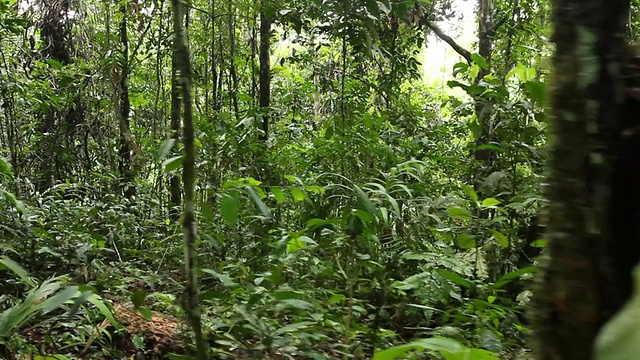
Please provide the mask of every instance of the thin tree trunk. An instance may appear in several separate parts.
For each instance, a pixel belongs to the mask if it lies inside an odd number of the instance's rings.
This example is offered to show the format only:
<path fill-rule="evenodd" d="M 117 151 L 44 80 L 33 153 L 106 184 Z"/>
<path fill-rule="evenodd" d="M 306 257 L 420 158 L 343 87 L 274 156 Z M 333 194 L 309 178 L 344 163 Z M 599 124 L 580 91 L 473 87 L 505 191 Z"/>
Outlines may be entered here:
<path fill-rule="evenodd" d="M 186 297 L 184 309 L 194 332 L 198 359 L 203 360 L 208 359 L 208 349 L 203 335 L 200 312 L 198 304 L 197 263 L 197 253 L 195 248 L 197 236 L 197 228 L 195 212 L 195 163 L 196 159 L 195 138 L 195 131 L 193 121 L 192 96 L 192 75 L 187 38 L 187 30 L 184 25 L 186 9 L 191 8 L 183 4 L 181 0 L 172 0 L 174 15 L 174 54 L 175 68 L 177 72 L 182 96 L 184 110 L 183 117 L 183 138 L 185 151 L 183 165 L 184 197 L 184 210 L 183 223 L 185 250 L 185 268 L 187 275 Z"/>
<path fill-rule="evenodd" d="M 640 124 L 636 115 L 640 107 L 640 100 L 634 97 L 635 87 L 630 83 L 630 89 L 625 89 L 620 70 L 630 68 L 624 66 L 625 26 L 630 0 L 556 0 L 553 4 L 556 48 L 553 92 L 551 98 L 553 116 L 548 197 L 549 201 L 547 233 L 548 257 L 534 300 L 536 313 L 534 318 L 539 360 L 593 359 L 593 342 L 601 327 L 629 297 L 632 289 L 631 270 L 640 259 L 640 190 L 637 185 L 640 181 L 640 135 L 635 131 Z"/>
<path fill-rule="evenodd" d="M 130 112 L 130 104 L 128 84 L 128 79 L 130 71 L 129 64 L 129 44 L 127 28 L 128 10 L 128 4 L 122 3 L 119 9 L 122 17 L 119 27 L 120 37 L 121 55 L 119 67 L 120 72 L 117 86 L 118 102 L 119 144 L 119 170 L 122 177 L 122 185 L 125 197 L 130 198 L 136 194 L 135 177 L 133 166 L 133 137 L 130 128 L 130 122 L 129 118 Z"/>
<path fill-rule="evenodd" d="M 259 105 L 262 116 L 262 129 L 261 140 L 266 141 L 269 135 L 269 118 L 270 96 L 270 81 L 271 77 L 270 56 L 271 19 L 266 17 L 263 10 L 260 15 L 260 38 L 259 59 L 260 65 L 259 82 Z"/>
<path fill-rule="evenodd" d="M 171 101 L 171 118 L 170 122 L 171 136 L 174 140 L 174 144 L 175 148 L 178 148 L 180 139 L 182 106 L 181 89 L 180 83 L 181 79 L 178 73 L 178 62 L 176 58 L 177 54 L 174 50 L 172 65 L 172 78 Z M 172 176 L 169 181 L 169 196 L 170 214 L 173 219 L 177 219 L 179 215 L 178 207 L 181 203 L 181 197 L 182 193 L 180 187 L 180 179 L 177 174 Z"/>
<path fill-rule="evenodd" d="M 235 31 L 234 10 L 232 6 L 232 1 L 229 1 L 228 8 L 228 26 L 230 47 L 229 58 L 229 70 L 232 83 L 229 93 L 231 98 L 234 114 L 237 120 L 239 120 L 239 107 L 237 95 L 238 87 L 238 80 L 235 63 L 235 53 L 236 49 L 235 36 Z"/>

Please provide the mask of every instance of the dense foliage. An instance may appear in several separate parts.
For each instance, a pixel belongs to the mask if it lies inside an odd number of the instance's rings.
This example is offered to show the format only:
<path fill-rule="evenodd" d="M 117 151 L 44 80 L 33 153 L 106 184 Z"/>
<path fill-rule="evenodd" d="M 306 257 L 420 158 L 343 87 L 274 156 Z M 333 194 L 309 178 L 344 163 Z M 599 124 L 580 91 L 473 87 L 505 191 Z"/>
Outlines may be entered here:
<path fill-rule="evenodd" d="M 457 20 L 462 2 L 445 0 L 324 1 L 262 0 L 185 0 L 186 18 L 174 17 L 175 5 L 155 0 L 0 0 L 0 195 L 0 357 L 53 359 L 181 356 L 195 350 L 190 326 L 190 271 L 198 275 L 198 311 L 210 355 L 225 358 L 367 358 L 390 359 L 427 353 L 447 359 L 527 359 L 529 326 L 526 315 L 537 257 L 545 246 L 540 218 L 546 138 L 546 97 L 549 74 L 549 5 L 547 1 L 479 0 L 475 18 L 467 18 L 478 40 L 468 48 L 457 42 L 456 28 L 437 25 Z M 191 112 L 195 133 L 195 198 L 197 222 L 197 270 L 185 271 L 182 210 L 188 161 L 182 127 Z M 457 60 L 446 70 L 449 82 L 433 85 L 424 81 L 422 58 L 432 50 L 425 40 L 441 39 L 456 52 Z M 183 25 L 188 46 L 176 46 L 176 21 Z M 182 50 L 188 51 L 189 74 L 185 74 Z"/>

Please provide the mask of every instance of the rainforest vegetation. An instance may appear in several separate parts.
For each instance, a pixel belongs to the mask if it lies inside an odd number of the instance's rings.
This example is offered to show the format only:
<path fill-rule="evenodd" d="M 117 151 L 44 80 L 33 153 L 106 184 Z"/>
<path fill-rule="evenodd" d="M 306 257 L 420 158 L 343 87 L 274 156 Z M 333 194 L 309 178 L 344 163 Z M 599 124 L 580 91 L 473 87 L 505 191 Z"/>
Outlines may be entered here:
<path fill-rule="evenodd" d="M 640 53 L 633 44 L 640 38 L 640 0 L 0 0 L 0 359 L 417 359 L 520 360 L 635 359 L 640 332 L 614 320 L 640 318 L 633 314 L 633 269 L 640 259 L 640 101 Z"/>

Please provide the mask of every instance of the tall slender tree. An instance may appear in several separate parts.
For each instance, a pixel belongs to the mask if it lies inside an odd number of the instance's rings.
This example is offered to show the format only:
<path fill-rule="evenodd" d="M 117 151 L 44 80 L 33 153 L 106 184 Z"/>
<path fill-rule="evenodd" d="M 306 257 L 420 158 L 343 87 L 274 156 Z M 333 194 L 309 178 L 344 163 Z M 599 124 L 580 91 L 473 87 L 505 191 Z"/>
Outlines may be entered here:
<path fill-rule="evenodd" d="M 116 78 L 117 110 L 119 129 L 119 169 L 125 196 L 130 197 L 136 194 L 135 181 L 135 175 L 133 167 L 133 136 L 130 129 L 130 111 L 129 80 L 130 70 L 128 24 L 128 3 L 125 1 L 120 1 L 119 8 L 121 18 L 119 25 L 120 51 L 115 74 Z"/>
<path fill-rule="evenodd" d="M 194 332 L 198 359 L 203 360 L 208 359 L 208 352 L 207 345 L 204 339 L 198 302 L 196 250 L 197 228 L 195 212 L 195 167 L 196 155 L 192 100 L 192 75 L 187 36 L 187 28 L 185 27 L 186 13 L 190 6 L 184 2 L 188 0 L 172 0 L 173 11 L 174 33 L 173 62 L 178 81 L 173 81 L 173 86 L 179 86 L 182 98 L 183 112 L 183 130 L 184 154 L 183 168 L 184 198 L 183 228 L 184 234 L 185 269 L 187 274 L 184 308 Z"/>
<path fill-rule="evenodd" d="M 632 287 L 631 269 L 640 259 L 640 207 L 636 206 L 640 199 L 640 156 L 640 135 L 637 130 L 640 122 L 636 116 L 640 103 L 634 83 L 639 61 L 626 55 L 625 34 L 630 0 L 554 0 L 553 7 L 555 55 L 554 62 L 554 88 L 551 96 L 552 116 L 552 139 L 548 196 L 549 201 L 547 237 L 548 243 L 548 257 L 535 299 L 535 327 L 539 344 L 537 360 L 593 359 L 592 344 L 600 328 L 630 296 Z"/>

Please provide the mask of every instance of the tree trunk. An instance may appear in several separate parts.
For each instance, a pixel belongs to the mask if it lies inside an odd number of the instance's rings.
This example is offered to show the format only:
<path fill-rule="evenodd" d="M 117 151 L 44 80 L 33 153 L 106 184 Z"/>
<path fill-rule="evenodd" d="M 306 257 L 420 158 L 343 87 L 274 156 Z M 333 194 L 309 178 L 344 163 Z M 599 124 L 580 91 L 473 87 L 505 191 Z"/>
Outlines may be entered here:
<path fill-rule="evenodd" d="M 198 299 L 196 251 L 197 228 L 195 210 L 195 163 L 196 159 L 195 138 L 195 132 L 193 120 L 192 97 L 192 75 L 189 50 L 187 40 L 187 31 L 184 25 L 186 13 L 185 9 L 190 9 L 189 4 L 184 4 L 182 0 L 172 0 L 174 15 L 174 50 L 173 59 L 178 77 L 182 96 L 183 108 L 183 138 L 185 151 L 183 165 L 184 197 L 184 210 L 183 223 L 185 254 L 185 267 L 187 278 L 184 308 L 195 335 L 197 354 L 197 359 L 204 360 L 208 358 L 208 350 L 203 334 Z"/>
<path fill-rule="evenodd" d="M 486 68 L 481 68 L 478 75 L 478 81 L 481 81 L 484 77 L 490 73 L 491 62 L 493 46 L 493 35 L 495 24 L 495 0 L 479 0 L 478 7 L 478 54 L 484 58 L 489 66 Z M 492 110 L 491 104 L 486 102 L 481 99 L 476 99 L 475 106 L 475 111 L 478 124 L 481 128 L 481 135 L 476 141 L 476 147 L 493 141 Z M 492 172 L 494 152 L 486 149 L 481 149 L 474 152 L 474 157 L 484 165 L 484 171 L 480 172 L 481 181 Z"/>
<path fill-rule="evenodd" d="M 178 72 L 176 55 L 174 51 L 172 65 L 172 77 L 171 100 L 171 121 L 170 119 L 171 136 L 174 140 L 174 147 L 179 148 L 181 125 L 181 116 L 182 104 L 180 79 Z M 180 179 L 178 175 L 176 174 L 169 179 L 169 202 L 171 218 L 176 219 L 178 218 L 179 214 L 178 208 L 181 203 L 181 196 Z"/>
<path fill-rule="evenodd" d="M 119 28 L 120 35 L 121 55 L 119 67 L 120 72 L 117 87 L 118 103 L 119 143 L 119 171 L 122 178 L 122 185 L 124 194 L 128 199 L 136 194 L 135 177 L 133 166 L 133 156 L 134 142 L 130 127 L 130 122 L 129 118 L 130 110 L 130 104 L 128 84 L 128 77 L 130 72 L 129 65 L 129 44 L 127 28 L 128 11 L 126 2 L 120 5 L 120 12 L 122 17 Z"/>
<path fill-rule="evenodd" d="M 231 84 L 229 94 L 231 98 L 234 114 L 236 121 L 240 119 L 238 99 L 237 97 L 238 85 L 238 80 L 235 63 L 235 53 L 236 49 L 235 36 L 235 19 L 234 10 L 232 6 L 232 1 L 229 1 L 228 6 L 228 26 L 230 47 L 229 58 L 229 69 L 231 80 Z"/>
<path fill-rule="evenodd" d="M 548 258 L 534 299 L 535 313 L 534 320 L 538 349 L 538 360 L 568 360 L 593 358 L 593 342 L 600 328 L 621 306 L 629 297 L 632 289 L 631 270 L 640 259 L 640 189 L 637 185 L 640 181 L 640 134 L 636 130 L 640 124 L 634 115 L 640 110 L 640 102 L 634 96 L 633 82 L 623 83 L 622 72 L 631 69 L 625 55 L 624 31 L 630 0 L 556 0 L 553 4 L 556 52 L 554 63 L 554 87 L 551 99 L 552 113 L 549 187 L 548 232 Z"/>
<path fill-rule="evenodd" d="M 269 134 L 269 118 L 270 96 L 270 81 L 271 77 L 270 58 L 270 46 L 271 24 L 271 19 L 265 16 L 264 9 L 262 9 L 260 16 L 260 37 L 259 60 L 260 64 L 259 81 L 259 105 L 262 116 L 262 128 L 263 132 L 261 136 L 262 140 L 267 141 Z"/>

